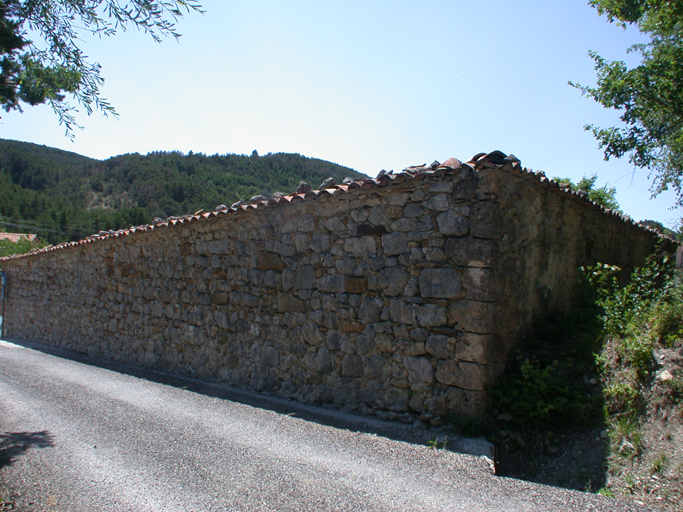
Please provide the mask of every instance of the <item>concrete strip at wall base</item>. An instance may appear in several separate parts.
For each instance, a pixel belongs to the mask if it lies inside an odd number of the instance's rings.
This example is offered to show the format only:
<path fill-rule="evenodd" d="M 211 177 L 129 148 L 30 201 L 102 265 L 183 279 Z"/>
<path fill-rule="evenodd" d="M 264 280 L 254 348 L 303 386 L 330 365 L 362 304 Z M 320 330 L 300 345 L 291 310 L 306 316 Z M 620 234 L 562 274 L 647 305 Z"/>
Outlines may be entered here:
<path fill-rule="evenodd" d="M 5 324 L 6 336 L 33 340 L 124 363 L 207 380 L 367 415 L 440 423 L 454 415 L 483 413 L 490 403 L 486 390 L 503 370 L 508 353 L 530 327 L 533 316 L 568 310 L 575 296 L 579 266 L 598 261 L 629 267 L 640 264 L 660 241 L 656 233 L 607 213 L 523 170 L 485 166 L 475 171 L 468 165 L 436 170 L 427 169 L 334 189 L 255 208 L 238 208 L 223 215 L 207 215 L 117 234 L 1 261 L 8 278 Z"/>

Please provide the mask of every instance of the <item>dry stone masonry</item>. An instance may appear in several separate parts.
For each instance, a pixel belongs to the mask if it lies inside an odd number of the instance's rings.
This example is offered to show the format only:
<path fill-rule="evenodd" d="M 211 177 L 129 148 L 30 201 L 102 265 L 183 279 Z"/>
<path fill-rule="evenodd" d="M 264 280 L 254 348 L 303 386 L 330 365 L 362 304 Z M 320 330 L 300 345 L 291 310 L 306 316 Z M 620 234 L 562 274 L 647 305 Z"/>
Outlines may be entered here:
<path fill-rule="evenodd" d="M 568 310 L 575 295 L 579 265 L 600 261 L 631 267 L 641 263 L 661 240 L 657 233 L 604 209 L 539 174 L 523 169 L 516 158 L 495 151 L 464 164 L 454 159 L 339 185 L 327 180 L 318 191 L 302 185 L 296 194 L 256 198 L 244 204 L 100 235 L 0 261 L 8 279 L 5 325 L 7 336 L 38 341 L 130 364 L 217 381 L 293 399 L 383 417 L 439 423 L 453 414 L 481 414 L 489 404 L 486 389 L 503 370 L 509 351 L 530 327 L 533 316 Z"/>

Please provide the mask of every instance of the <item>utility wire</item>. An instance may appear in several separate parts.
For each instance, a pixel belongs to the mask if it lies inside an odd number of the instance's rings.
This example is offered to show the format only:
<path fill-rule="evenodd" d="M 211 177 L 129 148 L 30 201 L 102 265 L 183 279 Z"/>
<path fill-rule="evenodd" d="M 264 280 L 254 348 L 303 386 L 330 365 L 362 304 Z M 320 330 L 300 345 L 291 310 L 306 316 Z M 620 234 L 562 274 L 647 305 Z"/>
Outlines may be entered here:
<path fill-rule="evenodd" d="M 30 229 L 61 234 L 69 234 L 69 231 L 63 230 L 57 230 L 50 228 L 44 227 L 40 227 L 45 225 L 38 224 L 34 225 L 17 223 L 10 222 L 0 221 L 0 225 L 3 225 L 21 228 L 26 228 Z M 67 226 L 66 228 L 69 230 L 89 234 L 93 229 L 89 229 Z"/>

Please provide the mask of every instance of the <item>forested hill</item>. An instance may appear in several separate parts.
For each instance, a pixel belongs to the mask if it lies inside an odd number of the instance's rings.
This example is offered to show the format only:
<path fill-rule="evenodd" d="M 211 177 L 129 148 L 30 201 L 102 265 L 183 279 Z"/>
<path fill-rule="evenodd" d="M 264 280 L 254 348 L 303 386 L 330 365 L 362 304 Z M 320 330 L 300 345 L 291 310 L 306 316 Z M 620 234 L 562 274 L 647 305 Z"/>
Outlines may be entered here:
<path fill-rule="evenodd" d="M 100 161 L 69 152 L 29 143 L 0 139 L 0 231 L 38 233 L 41 239 L 54 243 L 82 238 L 102 230 L 118 229 L 130 226 L 151 223 L 153 218 L 189 214 L 201 209 L 211 211 L 218 205 L 247 199 L 257 194 L 269 196 L 276 192 L 292 193 L 302 179 L 315 187 L 332 175 L 339 183 L 345 177 L 364 177 L 359 172 L 336 164 L 295 154 L 278 153 L 260 156 L 255 152 L 250 156 L 229 154 L 208 156 L 203 154 L 172 152 L 155 152 L 147 155 L 127 154 Z"/>

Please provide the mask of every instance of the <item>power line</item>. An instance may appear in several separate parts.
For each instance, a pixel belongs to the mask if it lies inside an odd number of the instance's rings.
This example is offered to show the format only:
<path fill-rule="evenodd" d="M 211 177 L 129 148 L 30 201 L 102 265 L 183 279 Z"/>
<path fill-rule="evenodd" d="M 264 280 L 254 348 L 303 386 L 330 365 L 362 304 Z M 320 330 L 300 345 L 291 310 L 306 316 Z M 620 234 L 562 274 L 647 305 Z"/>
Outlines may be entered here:
<path fill-rule="evenodd" d="M 50 228 L 40 226 L 46 226 L 43 224 L 38 224 L 34 225 L 0 221 L 0 225 L 3 225 L 21 228 L 25 228 L 60 234 L 69 234 L 69 232 L 65 230 L 57 230 Z M 91 229 L 80 228 L 71 226 L 66 226 L 66 229 L 78 231 L 82 233 L 90 234 Z"/>

